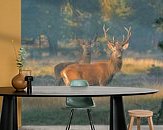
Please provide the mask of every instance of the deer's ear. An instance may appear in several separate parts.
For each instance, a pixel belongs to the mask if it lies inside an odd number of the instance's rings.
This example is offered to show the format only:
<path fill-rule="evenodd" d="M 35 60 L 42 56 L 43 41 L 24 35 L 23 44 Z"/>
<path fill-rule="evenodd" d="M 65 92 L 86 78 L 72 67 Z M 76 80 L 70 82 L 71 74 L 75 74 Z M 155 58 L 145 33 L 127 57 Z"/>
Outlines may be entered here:
<path fill-rule="evenodd" d="M 122 46 L 123 50 L 127 49 L 129 45 L 129 42 L 128 42 Z"/>
<path fill-rule="evenodd" d="M 109 42 L 108 44 L 108 48 L 111 50 L 114 50 L 114 44 Z"/>

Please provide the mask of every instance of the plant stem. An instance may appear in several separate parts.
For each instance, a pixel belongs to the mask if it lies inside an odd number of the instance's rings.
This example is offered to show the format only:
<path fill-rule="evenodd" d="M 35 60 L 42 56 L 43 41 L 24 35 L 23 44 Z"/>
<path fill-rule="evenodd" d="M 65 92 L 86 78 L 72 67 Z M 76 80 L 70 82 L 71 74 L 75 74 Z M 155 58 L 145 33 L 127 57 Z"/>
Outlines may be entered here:
<path fill-rule="evenodd" d="M 12 44 L 14 51 L 15 57 L 17 60 L 17 55 L 15 46 L 14 45 L 14 40 L 12 40 Z"/>

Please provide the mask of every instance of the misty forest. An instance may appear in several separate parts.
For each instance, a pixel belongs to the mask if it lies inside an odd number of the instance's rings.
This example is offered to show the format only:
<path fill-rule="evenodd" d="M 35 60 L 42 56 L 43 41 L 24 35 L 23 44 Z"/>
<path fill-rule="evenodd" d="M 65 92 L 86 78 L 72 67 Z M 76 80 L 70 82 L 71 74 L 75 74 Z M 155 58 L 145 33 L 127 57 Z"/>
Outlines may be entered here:
<path fill-rule="evenodd" d="M 123 52 L 123 64 L 121 70 L 115 74 L 111 81 L 106 86 L 113 86 L 142 87 L 159 89 L 159 93 L 153 95 L 128 97 L 124 97 L 126 116 L 128 109 L 136 108 L 141 109 L 151 109 L 154 113 L 154 124 L 163 124 L 163 1 L 161 0 L 153 1 L 155 0 L 22 0 L 22 17 L 21 21 L 22 31 L 22 45 L 28 53 L 24 69 L 31 70 L 34 77 L 33 85 L 37 86 L 58 85 L 56 86 L 65 85 L 59 73 L 67 66 L 73 63 L 80 64 L 86 63 L 89 64 L 100 61 L 106 61 L 111 57 L 111 52 L 107 46 L 108 41 L 122 43 L 127 39 L 129 43 L 129 47 Z M 65 115 L 69 114 L 67 110 L 59 108 L 64 107 L 64 98 L 34 99 L 23 99 L 23 124 L 44 124 L 48 125 L 57 124 L 66 124 L 68 120 Z M 107 124 L 108 122 L 107 112 L 109 116 L 108 104 L 109 98 L 95 98 L 97 106 L 93 112 L 93 116 L 96 124 Z M 74 124 L 85 124 L 88 122 L 81 119 L 84 117 L 75 120 Z M 31 122 L 27 119 L 33 119 L 37 119 Z M 131 36 L 129 38 L 129 31 L 131 32 Z M 144 119 L 143 124 L 147 123 Z M 55 115 L 58 118 L 55 121 Z M 83 113 L 83 116 L 88 116 Z M 59 113 L 60 117 L 56 115 Z M 127 121 L 129 120 L 127 116 Z"/>

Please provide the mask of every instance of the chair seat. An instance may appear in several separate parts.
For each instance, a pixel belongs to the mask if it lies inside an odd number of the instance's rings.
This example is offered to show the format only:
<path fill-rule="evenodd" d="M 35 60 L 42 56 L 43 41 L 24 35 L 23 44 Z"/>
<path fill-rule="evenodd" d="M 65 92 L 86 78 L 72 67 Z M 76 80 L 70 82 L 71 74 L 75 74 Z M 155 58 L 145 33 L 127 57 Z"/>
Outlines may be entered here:
<path fill-rule="evenodd" d="M 88 109 L 96 106 L 95 105 L 95 104 L 92 98 L 90 97 L 67 97 L 66 101 L 67 99 L 66 103 L 66 107 L 71 108 L 79 108 Z"/>
<path fill-rule="evenodd" d="M 138 119 L 137 120 L 137 130 L 141 130 L 140 129 L 141 118 L 145 118 L 143 117 L 147 118 L 150 130 L 154 130 L 152 118 L 153 114 L 153 112 L 149 110 L 143 110 L 137 109 L 139 110 L 130 110 L 128 111 L 130 118 L 130 122 L 128 126 L 128 130 L 132 130 L 133 125 L 134 121 L 134 118 Z"/>
<path fill-rule="evenodd" d="M 149 110 L 141 110 L 137 109 L 139 110 L 129 110 L 128 112 L 130 116 L 139 117 L 149 117 L 153 116 L 153 112 Z"/>

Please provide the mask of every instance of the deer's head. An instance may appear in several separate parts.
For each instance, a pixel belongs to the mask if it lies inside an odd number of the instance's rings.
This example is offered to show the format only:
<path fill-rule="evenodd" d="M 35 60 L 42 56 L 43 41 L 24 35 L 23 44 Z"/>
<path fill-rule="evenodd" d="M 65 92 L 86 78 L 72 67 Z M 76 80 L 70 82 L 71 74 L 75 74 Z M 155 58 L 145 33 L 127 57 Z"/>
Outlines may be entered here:
<path fill-rule="evenodd" d="M 93 39 L 89 40 L 81 39 L 77 39 L 78 42 L 80 46 L 84 49 L 90 48 L 95 46 L 97 43 L 97 36 L 99 35 L 96 34 Z"/>
<path fill-rule="evenodd" d="M 105 25 L 103 27 L 104 35 L 107 40 L 107 43 L 108 47 L 112 52 L 112 57 L 118 59 L 116 58 L 120 58 L 121 60 L 123 51 L 127 49 L 129 45 L 129 39 L 131 35 L 131 28 L 130 26 L 128 30 L 125 26 L 125 28 L 126 32 L 127 30 L 127 36 L 125 40 L 124 35 L 123 36 L 123 41 L 122 42 L 116 41 L 114 40 L 114 36 L 112 42 L 107 36 L 107 31 L 108 33 L 109 29 L 108 27 L 106 30 Z"/>

